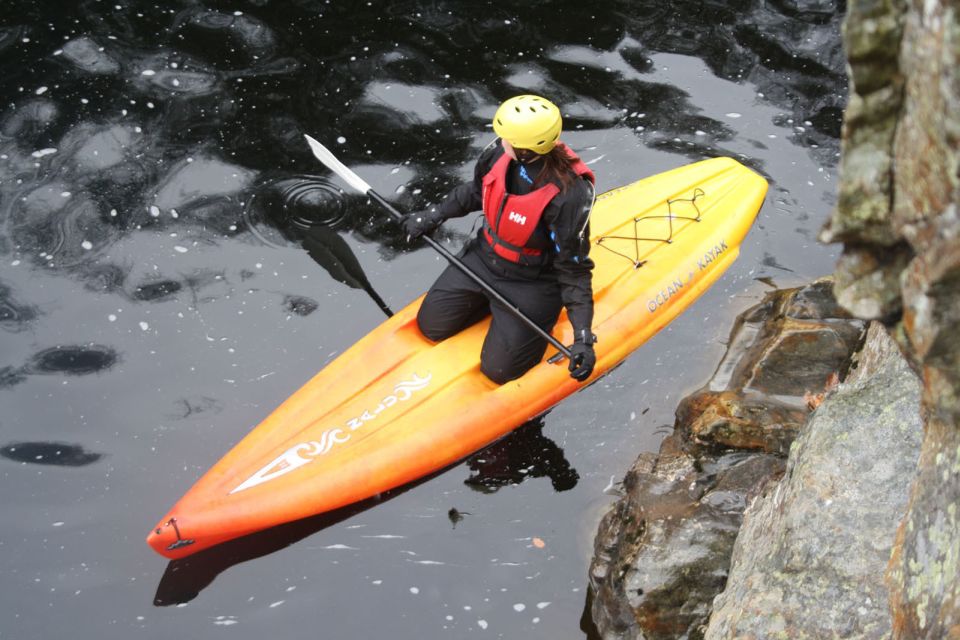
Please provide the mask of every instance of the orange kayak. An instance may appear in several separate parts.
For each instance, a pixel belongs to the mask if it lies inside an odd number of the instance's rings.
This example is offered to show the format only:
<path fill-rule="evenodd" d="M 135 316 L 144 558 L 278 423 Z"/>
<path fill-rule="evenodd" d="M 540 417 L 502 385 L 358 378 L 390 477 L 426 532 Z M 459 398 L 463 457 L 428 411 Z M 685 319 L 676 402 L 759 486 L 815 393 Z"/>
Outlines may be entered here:
<path fill-rule="evenodd" d="M 419 298 L 372 331 L 295 392 L 219 461 L 151 529 L 146 542 L 160 554 L 173 559 L 280 524 L 337 509 L 423 477 L 471 455 L 585 386 L 569 377 L 565 361 L 551 363 L 552 347 L 541 362 L 519 379 L 497 386 L 479 371 L 479 354 L 489 321 L 482 322 L 437 345 L 423 338 L 415 325 Z M 599 195 L 592 214 L 596 343 L 597 364 L 591 380 L 609 371 L 694 302 L 732 263 L 764 200 L 768 185 L 762 177 L 730 158 L 715 158 L 675 169 Z M 564 344 L 572 343 L 572 330 L 564 314 L 552 333 Z"/>

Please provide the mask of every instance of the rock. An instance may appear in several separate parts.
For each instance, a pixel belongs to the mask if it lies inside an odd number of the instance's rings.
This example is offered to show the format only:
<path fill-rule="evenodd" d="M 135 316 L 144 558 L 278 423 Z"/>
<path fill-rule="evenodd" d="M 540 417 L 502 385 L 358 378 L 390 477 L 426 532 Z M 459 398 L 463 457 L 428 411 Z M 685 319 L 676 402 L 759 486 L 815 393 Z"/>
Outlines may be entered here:
<path fill-rule="evenodd" d="M 824 240 L 845 242 L 844 257 L 836 268 L 839 300 L 857 316 L 881 318 L 890 326 L 908 359 L 923 381 L 924 442 L 907 514 L 901 523 L 888 573 L 894 638 L 960 638 L 960 522 L 956 513 L 960 498 L 960 249 L 957 203 L 960 192 L 960 133 L 960 83 L 958 77 L 960 19 L 954 3 L 941 0 L 908 3 L 901 0 L 855 0 L 849 4 L 845 34 L 853 91 L 845 125 L 838 205 L 823 235 Z"/>
<path fill-rule="evenodd" d="M 782 474 L 785 456 L 810 411 L 803 400 L 805 393 L 822 389 L 827 375 L 845 373 L 863 332 L 864 322 L 851 319 L 834 301 L 829 280 L 804 287 L 774 292 L 739 317 L 730 338 L 728 350 L 708 386 L 686 397 L 678 407 L 674 433 L 664 441 L 658 455 L 643 454 L 624 479 L 625 496 L 605 515 L 598 532 L 590 575 L 593 620 L 604 638 L 656 638 L 699 637 L 709 617 L 713 598 L 724 589 L 734 541 L 746 506 L 769 480 Z"/>
<path fill-rule="evenodd" d="M 909 484 L 920 447 L 919 382 L 882 327 L 873 324 L 858 370 L 818 408 L 792 448 L 783 480 L 769 485 L 747 510 L 735 547 L 730 574 L 725 591 L 716 599 L 705 637 L 709 639 L 753 637 L 885 637 L 891 631 L 891 618 L 887 608 L 888 593 L 882 577 L 895 539 L 891 523 L 900 519 L 906 508 Z"/>
<path fill-rule="evenodd" d="M 728 350 L 707 387 L 683 399 L 677 410 L 677 428 L 688 434 L 690 444 L 708 447 L 755 449 L 785 455 L 807 414 L 803 399 L 807 392 L 818 393 L 831 375 L 843 376 L 852 355 L 859 345 L 865 326 L 863 321 L 850 319 L 849 314 L 837 305 L 833 297 L 831 283 L 826 279 L 801 288 L 770 293 L 761 303 L 741 314 L 731 334 Z"/>
<path fill-rule="evenodd" d="M 885 246 L 896 245 L 897 239 L 888 226 L 891 213 L 893 146 L 897 120 L 902 103 L 903 76 L 900 71 L 897 54 L 902 36 L 902 0 L 882 0 L 878 2 L 864 0 L 849 3 L 844 28 L 844 40 L 851 67 L 851 93 L 845 117 L 841 173 L 843 177 L 839 186 L 837 210 L 846 212 L 844 216 L 833 216 L 821 236 L 824 242 L 846 241 L 852 238 L 869 238 L 871 242 Z"/>
<path fill-rule="evenodd" d="M 692 394 L 683 400 L 677 412 L 678 424 L 682 425 L 691 440 L 698 443 L 706 443 L 723 448 L 750 449 L 786 455 L 793 440 L 806 419 L 807 413 L 805 409 L 786 405 L 764 397 L 749 398 L 732 391 L 711 392 L 703 391 Z"/>
<path fill-rule="evenodd" d="M 684 453 L 641 456 L 623 481 L 628 496 L 603 518 L 595 544 L 595 557 L 590 570 L 594 621 L 605 638 L 673 638 L 694 635 L 708 619 L 712 597 L 723 588 L 727 574 L 729 555 L 745 505 L 771 475 L 782 472 L 783 460 L 772 455 L 735 453 L 717 457 L 697 459 Z"/>

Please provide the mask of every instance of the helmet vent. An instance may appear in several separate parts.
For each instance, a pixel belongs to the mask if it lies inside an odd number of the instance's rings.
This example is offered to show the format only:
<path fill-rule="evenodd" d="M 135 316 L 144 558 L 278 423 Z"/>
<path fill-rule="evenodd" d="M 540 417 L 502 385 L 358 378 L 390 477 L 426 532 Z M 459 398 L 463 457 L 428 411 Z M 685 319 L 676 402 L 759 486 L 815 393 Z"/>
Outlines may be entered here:
<path fill-rule="evenodd" d="M 535 107 L 531 106 L 529 108 L 531 112 L 536 113 Z"/>
<path fill-rule="evenodd" d="M 519 113 L 520 113 L 520 108 L 517 106 L 514 107 L 516 112 Z"/>

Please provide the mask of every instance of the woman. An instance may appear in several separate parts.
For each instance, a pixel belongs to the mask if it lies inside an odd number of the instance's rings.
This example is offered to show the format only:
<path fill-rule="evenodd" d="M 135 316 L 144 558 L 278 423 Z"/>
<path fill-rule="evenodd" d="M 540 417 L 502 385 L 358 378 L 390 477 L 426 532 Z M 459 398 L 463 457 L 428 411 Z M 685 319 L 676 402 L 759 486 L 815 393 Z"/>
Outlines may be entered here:
<path fill-rule="evenodd" d="M 593 306 L 589 249 L 589 216 L 594 197 L 594 175 L 572 151 L 559 141 L 563 121 L 557 106 L 540 96 L 522 95 L 508 99 L 497 110 L 492 125 L 499 139 L 484 149 L 475 167 L 474 180 L 456 187 L 438 207 L 406 216 L 402 226 L 411 239 L 433 230 L 445 220 L 479 210 L 484 211 L 483 227 L 462 253 L 462 261 L 548 333 L 553 328 L 562 307 L 566 307 L 575 335 L 569 367 L 572 377 L 581 382 L 591 376 L 596 360 L 593 345 L 595 338 L 591 330 Z M 420 330 L 428 339 L 439 342 L 491 314 L 492 321 L 481 351 L 481 371 L 498 385 L 519 377 L 542 359 L 548 342 L 497 302 L 451 264 L 444 271 L 426 295 L 417 317 Z"/>

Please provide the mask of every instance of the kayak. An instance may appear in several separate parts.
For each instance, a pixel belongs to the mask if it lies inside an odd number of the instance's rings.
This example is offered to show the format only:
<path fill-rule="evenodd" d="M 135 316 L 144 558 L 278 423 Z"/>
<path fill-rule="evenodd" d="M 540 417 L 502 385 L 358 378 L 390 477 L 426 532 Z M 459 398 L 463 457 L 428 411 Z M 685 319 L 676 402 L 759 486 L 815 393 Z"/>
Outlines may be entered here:
<path fill-rule="evenodd" d="M 518 379 L 497 386 L 480 372 L 479 357 L 489 318 L 438 344 L 422 337 L 415 322 L 421 296 L 344 352 L 280 405 L 206 473 L 151 530 L 146 541 L 156 552 L 174 560 L 241 536 L 350 505 L 444 469 L 483 448 L 586 386 L 570 378 L 565 362 L 551 346 L 540 363 Z M 598 195 L 591 216 L 594 304 L 597 364 L 588 384 L 611 370 L 688 307 L 731 265 L 765 198 L 768 183 L 759 175 L 731 158 L 714 158 L 674 169 Z M 573 331 L 564 312 L 552 334 L 563 345 L 573 343 Z"/>

